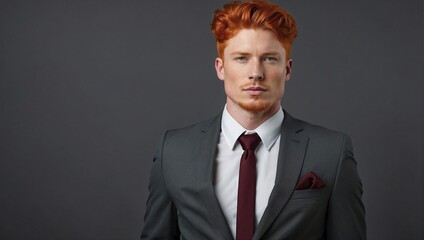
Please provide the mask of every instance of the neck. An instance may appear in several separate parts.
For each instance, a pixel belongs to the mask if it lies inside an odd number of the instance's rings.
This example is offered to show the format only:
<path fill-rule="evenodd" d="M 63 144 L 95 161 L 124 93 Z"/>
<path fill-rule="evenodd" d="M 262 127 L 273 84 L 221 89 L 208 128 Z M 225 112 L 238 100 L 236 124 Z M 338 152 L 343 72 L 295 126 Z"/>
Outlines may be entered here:
<path fill-rule="evenodd" d="M 232 117 L 241 125 L 246 129 L 249 130 L 253 130 L 260 126 L 263 123 L 273 116 L 279 109 L 280 105 L 270 107 L 270 108 L 263 111 L 257 112 L 253 112 L 245 110 L 238 106 L 233 106 L 235 105 L 227 103 L 227 110 Z"/>

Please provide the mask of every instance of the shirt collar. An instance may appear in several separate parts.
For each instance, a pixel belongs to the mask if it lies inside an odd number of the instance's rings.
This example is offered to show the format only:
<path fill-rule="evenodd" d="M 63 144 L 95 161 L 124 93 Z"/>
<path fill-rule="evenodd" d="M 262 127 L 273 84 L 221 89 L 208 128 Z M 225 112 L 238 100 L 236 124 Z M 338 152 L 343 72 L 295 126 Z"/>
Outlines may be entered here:
<path fill-rule="evenodd" d="M 240 135 L 246 132 L 251 133 L 257 133 L 260 137 L 264 145 L 269 152 L 270 150 L 278 138 L 280 134 L 281 125 L 283 121 L 284 117 L 284 113 L 280 107 L 278 111 L 269 119 L 253 130 L 248 130 L 243 127 L 230 115 L 225 105 L 223 112 L 221 124 L 222 133 L 230 149 L 234 149 L 235 146 Z"/>

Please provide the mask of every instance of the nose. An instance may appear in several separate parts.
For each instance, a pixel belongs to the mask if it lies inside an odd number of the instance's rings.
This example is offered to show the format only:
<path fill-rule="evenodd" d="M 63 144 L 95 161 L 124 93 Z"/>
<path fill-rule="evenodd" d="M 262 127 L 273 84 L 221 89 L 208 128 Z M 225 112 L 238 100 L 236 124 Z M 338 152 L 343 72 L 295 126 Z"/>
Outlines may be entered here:
<path fill-rule="evenodd" d="M 264 79 L 264 75 L 263 68 L 260 61 L 252 61 L 251 67 L 249 75 L 249 80 L 256 81 L 262 81 Z"/>

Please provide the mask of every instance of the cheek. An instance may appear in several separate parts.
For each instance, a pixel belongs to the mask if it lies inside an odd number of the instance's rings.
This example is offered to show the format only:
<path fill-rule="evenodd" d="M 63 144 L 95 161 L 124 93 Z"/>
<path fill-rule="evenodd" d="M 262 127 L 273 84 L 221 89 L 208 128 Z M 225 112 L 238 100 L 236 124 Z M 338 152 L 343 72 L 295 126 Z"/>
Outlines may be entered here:
<path fill-rule="evenodd" d="M 232 86 L 236 86 L 242 84 L 243 76 L 242 72 L 241 71 L 237 71 L 228 68 L 225 75 L 225 79 L 226 85 Z"/>
<path fill-rule="evenodd" d="M 231 95 L 235 92 L 237 88 L 237 84 L 233 81 L 234 80 L 230 78 L 226 78 L 224 81 L 224 85 L 225 93 L 226 91 L 227 95 Z"/>
<path fill-rule="evenodd" d="M 269 84 L 270 84 L 280 89 L 285 87 L 284 86 L 286 81 L 286 78 L 285 71 L 277 71 L 279 72 L 274 72 L 269 74 L 268 76 L 269 80 Z"/>
<path fill-rule="evenodd" d="M 285 87 L 286 79 L 280 75 L 278 76 L 276 76 L 270 84 L 274 94 L 273 95 L 277 97 L 281 97 L 284 93 Z"/>
<path fill-rule="evenodd" d="M 234 82 L 239 80 L 241 76 L 243 71 L 239 68 L 229 67 L 226 69 L 226 77 L 227 77 L 233 81 L 234 81 Z"/>
<path fill-rule="evenodd" d="M 276 79 L 285 79 L 286 77 L 286 72 L 285 68 L 278 66 L 271 66 L 265 70 L 265 74 L 271 79 L 275 80 Z"/>

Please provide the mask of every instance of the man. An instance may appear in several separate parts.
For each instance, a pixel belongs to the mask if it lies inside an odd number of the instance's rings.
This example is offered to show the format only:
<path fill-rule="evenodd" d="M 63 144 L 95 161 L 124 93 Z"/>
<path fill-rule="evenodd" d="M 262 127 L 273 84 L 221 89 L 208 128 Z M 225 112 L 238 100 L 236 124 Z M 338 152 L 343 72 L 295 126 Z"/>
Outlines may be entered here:
<path fill-rule="evenodd" d="M 218 54 L 215 65 L 218 78 L 223 81 L 227 98 L 223 113 L 212 119 L 186 128 L 168 131 L 163 138 L 152 167 L 146 213 L 141 239 L 276 239 L 297 239 L 301 240 L 320 239 L 356 240 L 366 239 L 365 222 L 365 213 L 361 198 L 362 186 L 357 173 L 356 162 L 353 157 L 350 139 L 347 135 L 309 124 L 292 117 L 280 107 L 286 83 L 290 78 L 292 63 L 290 56 L 290 47 L 297 33 L 294 19 L 280 7 L 263 1 L 229 3 L 215 12 L 212 27 L 217 42 Z"/>

